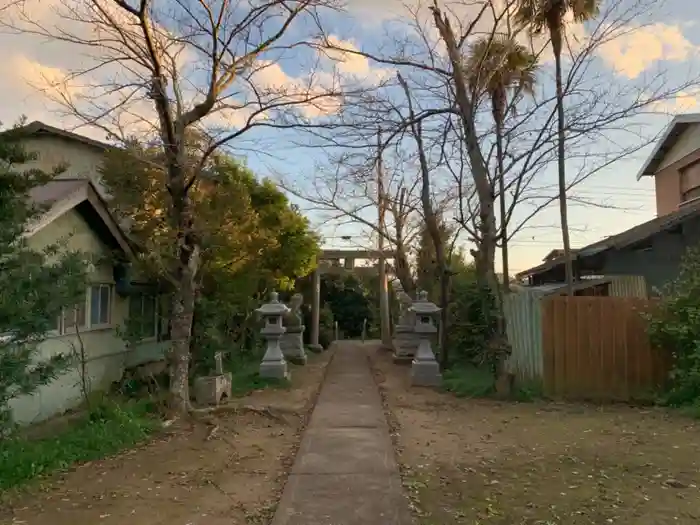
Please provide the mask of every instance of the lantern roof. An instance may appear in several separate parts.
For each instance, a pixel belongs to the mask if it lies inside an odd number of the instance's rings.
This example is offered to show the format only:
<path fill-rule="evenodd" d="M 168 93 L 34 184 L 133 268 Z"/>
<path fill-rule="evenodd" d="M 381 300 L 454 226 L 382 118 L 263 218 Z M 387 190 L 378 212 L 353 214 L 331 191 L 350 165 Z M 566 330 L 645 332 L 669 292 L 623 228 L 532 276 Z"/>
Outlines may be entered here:
<path fill-rule="evenodd" d="M 425 315 L 434 314 L 439 312 L 442 310 L 436 304 L 428 300 L 428 295 L 427 291 L 422 291 L 418 292 L 417 298 L 413 303 L 409 310 L 419 315 Z"/>
<path fill-rule="evenodd" d="M 255 311 L 261 315 L 269 317 L 272 316 L 280 316 L 286 314 L 291 310 L 287 306 L 279 301 L 279 294 L 273 291 L 270 295 L 270 301 L 262 306 Z"/>

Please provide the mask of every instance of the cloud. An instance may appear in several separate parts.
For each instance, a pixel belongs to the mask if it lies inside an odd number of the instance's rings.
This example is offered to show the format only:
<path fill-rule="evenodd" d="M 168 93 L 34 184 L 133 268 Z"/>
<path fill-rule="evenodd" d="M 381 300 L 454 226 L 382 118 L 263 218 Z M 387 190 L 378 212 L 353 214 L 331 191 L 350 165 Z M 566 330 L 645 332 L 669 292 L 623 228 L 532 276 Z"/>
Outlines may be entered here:
<path fill-rule="evenodd" d="M 15 21 L 21 21 L 23 16 L 29 28 L 37 29 L 33 22 L 39 23 L 50 30 L 59 24 L 63 31 L 92 39 L 99 38 L 104 45 L 97 47 L 76 46 L 53 40 L 49 42 L 34 34 L 0 34 L 0 45 L 7 53 L 0 65 L 0 93 L 3 103 L 0 113 L 0 120 L 6 123 L 14 122 L 21 114 L 62 127 L 73 127 L 81 121 L 70 116 L 55 100 L 63 98 L 93 114 L 101 114 L 106 108 L 121 108 L 101 121 L 107 127 L 122 134 L 151 134 L 157 130 L 157 120 L 152 100 L 147 97 L 146 86 L 149 82 L 149 73 L 134 62 L 118 62 L 87 72 L 98 61 L 113 58 L 115 47 L 124 48 L 107 22 L 99 30 L 93 25 L 67 21 L 57 11 L 69 9 L 72 19 L 95 17 L 88 4 L 69 0 L 25 0 L 23 12 L 14 12 Z M 314 118 L 338 111 L 342 101 L 336 97 L 304 104 L 305 100 L 323 95 L 324 89 L 337 87 L 337 81 L 332 74 L 321 73 L 313 75 L 302 67 L 298 74 L 288 74 L 280 64 L 267 59 L 257 61 L 228 92 L 223 95 L 216 112 L 206 120 L 210 125 L 229 128 L 243 125 L 260 106 L 257 101 L 264 99 L 264 103 L 290 101 L 299 103 L 298 109 L 308 118 Z M 164 49 L 173 57 L 184 80 L 180 87 L 186 107 L 202 100 L 209 78 L 203 68 L 207 61 L 192 47 L 176 43 L 165 28 L 158 27 L 157 47 Z M 132 19 L 121 10 L 115 10 L 113 2 L 103 1 L 109 17 L 118 21 L 128 34 L 129 45 L 138 50 L 142 45 L 142 37 Z M 256 119 L 272 118 L 269 113 L 261 113 Z M 76 78 L 75 72 L 86 73 Z"/>
<path fill-rule="evenodd" d="M 329 35 L 322 44 L 318 51 L 320 59 L 331 67 L 334 74 L 342 78 L 367 83 L 377 83 L 394 75 L 394 70 L 387 68 L 375 67 L 369 59 L 361 54 L 361 49 L 356 43 L 350 40 L 344 40 L 334 35 Z"/>
<path fill-rule="evenodd" d="M 605 43 L 599 48 L 599 53 L 603 61 L 618 74 L 625 76 L 630 79 L 635 79 L 655 63 L 661 61 L 683 62 L 698 50 L 687 40 L 680 26 L 657 23 L 644 27 L 635 29 L 620 35 Z"/>

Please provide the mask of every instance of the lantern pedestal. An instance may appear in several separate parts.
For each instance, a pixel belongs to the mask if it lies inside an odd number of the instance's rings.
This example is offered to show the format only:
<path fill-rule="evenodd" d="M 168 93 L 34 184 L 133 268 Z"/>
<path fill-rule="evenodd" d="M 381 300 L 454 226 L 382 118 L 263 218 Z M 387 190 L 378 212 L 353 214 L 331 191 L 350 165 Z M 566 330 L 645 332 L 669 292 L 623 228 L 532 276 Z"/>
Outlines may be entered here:
<path fill-rule="evenodd" d="M 260 365 L 259 372 L 260 377 L 270 378 L 284 380 L 289 380 L 291 376 L 288 370 L 286 361 L 269 361 L 263 360 Z"/>
<path fill-rule="evenodd" d="M 414 359 L 419 345 L 419 341 L 417 337 L 413 326 L 398 325 L 395 327 L 394 344 L 395 351 L 394 352 L 393 359 L 395 363 L 410 363 Z"/>
<path fill-rule="evenodd" d="M 275 325 L 268 325 L 260 332 L 267 340 L 266 352 L 260 365 L 259 373 L 261 377 L 280 379 L 288 379 L 290 377 L 286 360 L 280 346 L 280 338 L 285 332 L 285 328 Z"/>
<path fill-rule="evenodd" d="M 412 362 L 411 375 L 411 384 L 414 386 L 440 386 L 442 379 L 440 368 L 432 350 L 429 339 L 426 337 L 420 341 L 415 358 Z"/>

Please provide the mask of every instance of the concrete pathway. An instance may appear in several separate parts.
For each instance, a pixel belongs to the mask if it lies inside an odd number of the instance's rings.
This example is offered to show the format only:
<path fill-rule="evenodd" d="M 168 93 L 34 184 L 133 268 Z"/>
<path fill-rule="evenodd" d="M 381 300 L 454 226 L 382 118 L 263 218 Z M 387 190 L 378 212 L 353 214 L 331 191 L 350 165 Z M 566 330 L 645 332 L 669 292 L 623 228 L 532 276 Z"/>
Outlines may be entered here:
<path fill-rule="evenodd" d="M 412 523 L 407 502 L 402 494 L 402 487 L 386 420 L 383 412 L 380 395 L 371 373 L 365 346 L 357 342 L 337 342 L 336 354 L 329 365 L 324 383 L 278 507 L 271 525 L 408 525 Z"/>

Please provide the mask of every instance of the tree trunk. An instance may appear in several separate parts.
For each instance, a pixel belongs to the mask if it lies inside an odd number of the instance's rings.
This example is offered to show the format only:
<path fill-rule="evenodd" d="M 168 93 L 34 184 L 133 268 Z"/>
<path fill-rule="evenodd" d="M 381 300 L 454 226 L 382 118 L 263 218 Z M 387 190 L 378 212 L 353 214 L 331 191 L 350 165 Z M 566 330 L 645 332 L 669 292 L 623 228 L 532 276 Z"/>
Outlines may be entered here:
<path fill-rule="evenodd" d="M 411 130 L 417 146 L 421 178 L 421 200 L 425 223 L 435 251 L 435 257 L 439 274 L 440 292 L 439 304 L 441 309 L 440 352 L 440 365 L 444 370 L 449 366 L 449 352 L 447 347 L 449 291 L 450 285 L 450 273 L 446 257 L 445 245 L 437 215 L 432 204 L 431 193 L 430 169 L 423 142 L 421 123 L 415 122 L 415 118 L 410 91 L 407 84 L 399 74 L 398 78 L 404 89 L 408 101 L 410 124 Z"/>
<path fill-rule="evenodd" d="M 497 169 L 497 173 L 499 189 L 499 200 L 501 228 L 501 247 L 502 261 L 503 283 L 503 290 L 506 294 L 510 291 L 509 282 L 508 247 L 507 224 L 504 173 L 503 158 L 502 129 L 504 116 L 505 100 L 505 94 L 502 92 L 495 92 L 492 97 L 492 105 L 496 131 Z"/>
<path fill-rule="evenodd" d="M 452 74 L 455 90 L 455 100 L 458 107 L 461 121 L 463 127 L 466 152 L 471 165 L 471 170 L 479 202 L 479 238 L 476 252 L 474 252 L 477 274 L 480 283 L 487 285 L 494 295 L 496 306 L 495 318 L 497 332 L 493 335 L 490 345 L 490 353 L 497 353 L 496 362 L 496 373 L 500 373 L 503 365 L 502 353 L 508 355 L 509 349 L 505 327 L 501 289 L 495 274 L 494 268 L 497 233 L 494 209 L 494 194 L 487 167 L 480 147 L 475 122 L 474 107 L 466 83 L 466 76 L 463 66 L 463 58 L 454 33 L 448 19 L 435 4 L 431 9 L 436 26 L 445 46 L 453 70 Z"/>
<path fill-rule="evenodd" d="M 564 112 L 561 58 L 562 44 L 561 23 L 557 20 L 550 22 L 550 32 L 555 61 L 555 76 L 558 120 L 557 127 L 557 139 L 558 181 L 560 216 L 565 265 L 565 274 L 567 295 L 573 296 L 573 268 L 569 233 L 566 188 L 565 135 L 565 117 Z"/>
<path fill-rule="evenodd" d="M 170 406 L 175 413 L 184 414 L 190 410 L 189 389 L 189 377 L 190 345 L 195 304 L 197 275 L 199 268 L 200 249 L 194 233 L 190 204 L 185 185 L 185 175 L 178 162 L 169 171 L 169 185 L 172 201 L 173 220 L 177 233 L 177 262 L 176 275 L 178 286 L 173 296 L 171 318 L 170 379 Z"/>
<path fill-rule="evenodd" d="M 413 297 L 413 295 L 415 288 L 405 247 L 401 244 L 397 244 L 394 253 L 394 263 L 396 275 L 397 278 L 401 284 L 404 292 Z"/>
<path fill-rule="evenodd" d="M 451 282 L 451 273 L 449 267 L 445 266 L 441 271 L 440 276 L 440 306 L 441 310 L 440 314 L 440 346 L 441 350 L 440 357 L 440 364 L 443 370 L 449 367 L 448 332 L 449 334 L 449 310 Z"/>

